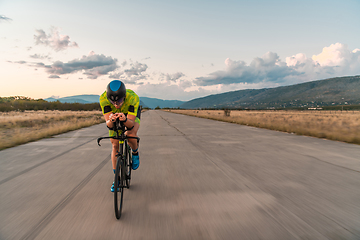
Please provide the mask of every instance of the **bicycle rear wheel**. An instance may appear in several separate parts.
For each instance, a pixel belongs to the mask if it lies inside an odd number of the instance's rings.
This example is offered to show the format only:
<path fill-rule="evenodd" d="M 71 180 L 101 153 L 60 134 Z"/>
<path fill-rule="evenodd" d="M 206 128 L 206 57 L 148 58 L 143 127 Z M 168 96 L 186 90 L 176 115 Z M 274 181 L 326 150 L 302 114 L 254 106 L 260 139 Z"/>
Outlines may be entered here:
<path fill-rule="evenodd" d="M 114 201 L 115 215 L 117 219 L 120 219 L 122 211 L 123 199 L 124 186 L 123 186 L 125 175 L 124 177 L 123 171 L 123 157 L 121 156 L 119 156 L 117 160 L 116 171 L 115 169 L 114 189 Z"/>
<path fill-rule="evenodd" d="M 131 150 L 128 144 L 126 144 L 125 155 L 124 153 L 126 160 L 125 158 L 126 166 L 126 187 L 129 188 L 130 188 L 131 173 L 132 167 L 132 159 Z"/>

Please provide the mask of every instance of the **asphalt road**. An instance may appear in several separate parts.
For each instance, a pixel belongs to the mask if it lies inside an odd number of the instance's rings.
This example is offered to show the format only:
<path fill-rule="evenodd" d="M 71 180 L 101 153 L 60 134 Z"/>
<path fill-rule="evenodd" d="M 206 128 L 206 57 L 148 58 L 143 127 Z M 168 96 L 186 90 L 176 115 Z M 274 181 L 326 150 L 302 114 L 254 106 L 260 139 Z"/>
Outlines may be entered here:
<path fill-rule="evenodd" d="M 140 148 L 140 168 L 133 172 L 131 189 L 125 190 L 123 213 L 121 220 L 116 220 L 113 208 L 113 195 L 110 191 L 113 175 L 110 160 L 110 142 L 105 140 L 100 148 L 96 143 L 96 137 L 108 135 L 106 127 L 102 124 L 0 151 L 0 239 L 175 239 L 360 239 L 360 146 L 273 131 L 158 111 L 143 112 L 139 135 L 141 139 Z"/>

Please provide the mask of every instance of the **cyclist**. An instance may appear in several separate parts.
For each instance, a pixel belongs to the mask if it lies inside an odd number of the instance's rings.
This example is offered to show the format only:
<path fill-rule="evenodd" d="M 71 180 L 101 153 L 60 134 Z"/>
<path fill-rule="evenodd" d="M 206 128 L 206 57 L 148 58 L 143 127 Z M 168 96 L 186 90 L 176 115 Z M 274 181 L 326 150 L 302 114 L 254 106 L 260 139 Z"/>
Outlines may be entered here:
<path fill-rule="evenodd" d="M 118 80 L 113 80 L 108 84 L 105 92 L 101 95 L 99 99 L 103 114 L 106 121 L 106 124 L 109 129 L 109 136 L 116 136 L 116 132 L 112 130 L 114 126 L 116 119 L 118 119 L 123 122 L 127 129 L 126 135 L 128 136 L 137 137 L 137 133 L 140 126 L 140 122 L 141 110 L 139 105 L 140 101 L 138 96 L 135 92 L 131 90 L 126 88 L 124 83 Z M 132 169 L 135 170 L 139 167 L 140 162 L 139 160 L 138 143 L 136 139 L 129 138 L 128 142 L 132 150 Z M 116 162 L 116 155 L 119 150 L 119 140 L 114 139 L 110 139 L 112 146 L 112 150 L 111 157 L 113 170 L 115 174 Z M 114 190 L 114 182 L 111 189 L 112 193 Z"/>

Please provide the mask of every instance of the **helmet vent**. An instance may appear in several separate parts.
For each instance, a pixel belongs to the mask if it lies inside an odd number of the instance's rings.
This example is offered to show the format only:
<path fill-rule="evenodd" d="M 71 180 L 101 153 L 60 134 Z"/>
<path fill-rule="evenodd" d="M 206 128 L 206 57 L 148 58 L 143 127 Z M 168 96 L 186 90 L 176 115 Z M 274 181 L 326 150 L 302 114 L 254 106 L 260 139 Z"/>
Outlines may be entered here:
<path fill-rule="evenodd" d="M 119 81 L 112 81 L 110 84 L 110 88 L 112 91 L 116 91 L 120 89 L 119 88 L 121 87 L 121 82 Z"/>

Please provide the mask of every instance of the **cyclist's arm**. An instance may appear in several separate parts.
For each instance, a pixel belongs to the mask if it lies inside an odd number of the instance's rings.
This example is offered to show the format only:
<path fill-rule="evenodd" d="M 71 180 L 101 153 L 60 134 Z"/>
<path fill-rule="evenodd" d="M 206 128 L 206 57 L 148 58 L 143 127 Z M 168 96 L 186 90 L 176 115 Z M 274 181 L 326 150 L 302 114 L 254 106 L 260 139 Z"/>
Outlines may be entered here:
<path fill-rule="evenodd" d="M 127 117 L 127 119 L 125 123 L 123 124 L 128 128 L 132 128 L 135 124 L 135 122 L 136 116 L 128 114 Z"/>
<path fill-rule="evenodd" d="M 111 111 L 111 107 L 109 106 L 105 106 L 103 111 L 103 115 L 105 119 L 107 127 L 111 129 L 114 127 L 117 117 L 118 119 L 120 115 L 120 113 L 114 113 Z"/>
<path fill-rule="evenodd" d="M 111 129 L 114 127 L 114 123 L 112 122 L 116 121 L 116 116 L 117 115 L 113 114 L 110 104 L 105 100 L 104 99 L 102 95 L 100 98 L 100 105 L 102 109 L 103 115 L 105 119 L 107 127 Z"/>
<path fill-rule="evenodd" d="M 128 109 L 127 118 L 126 122 L 124 123 L 125 125 L 128 129 L 132 129 L 135 125 L 136 115 L 137 117 L 137 112 L 139 104 L 139 97 L 136 95 L 130 99 L 131 103 Z"/>

